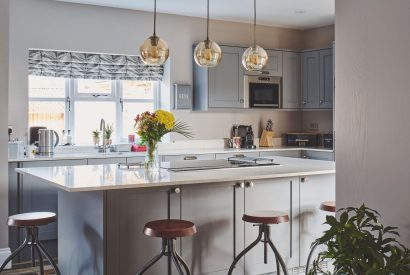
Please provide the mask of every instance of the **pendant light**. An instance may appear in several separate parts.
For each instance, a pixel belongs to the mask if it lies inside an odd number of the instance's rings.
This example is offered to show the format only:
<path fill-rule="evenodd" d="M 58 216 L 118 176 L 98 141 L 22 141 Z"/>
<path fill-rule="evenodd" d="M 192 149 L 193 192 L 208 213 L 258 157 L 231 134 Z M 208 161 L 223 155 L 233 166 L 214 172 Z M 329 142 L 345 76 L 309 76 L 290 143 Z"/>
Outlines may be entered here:
<path fill-rule="evenodd" d="M 255 72 L 260 71 L 264 68 L 268 61 L 268 56 L 265 50 L 261 47 L 256 44 L 256 0 L 254 0 L 254 18 L 253 41 L 253 45 L 246 49 L 242 57 L 242 63 L 244 67 L 247 71 Z"/>
<path fill-rule="evenodd" d="M 202 41 L 196 47 L 194 51 L 194 59 L 197 64 L 202 67 L 213 67 L 217 66 L 220 62 L 222 57 L 221 47 L 215 42 L 209 39 L 209 0 L 207 0 L 207 33 L 206 40 Z"/>
<path fill-rule="evenodd" d="M 156 0 L 154 0 L 154 30 L 153 35 L 146 39 L 140 47 L 140 52 L 141 58 L 144 63 L 148 65 L 163 65 L 169 57 L 169 49 L 167 43 L 162 39 L 156 35 Z"/>

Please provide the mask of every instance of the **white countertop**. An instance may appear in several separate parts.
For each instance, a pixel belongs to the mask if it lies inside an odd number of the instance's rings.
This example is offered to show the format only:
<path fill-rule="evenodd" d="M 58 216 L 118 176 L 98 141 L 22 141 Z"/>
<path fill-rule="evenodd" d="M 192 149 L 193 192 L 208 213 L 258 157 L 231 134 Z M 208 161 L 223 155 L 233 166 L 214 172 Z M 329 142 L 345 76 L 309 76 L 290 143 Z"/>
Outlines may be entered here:
<path fill-rule="evenodd" d="M 293 151 L 297 150 L 306 151 L 333 152 L 333 149 L 326 148 L 322 147 L 315 147 L 311 148 L 307 147 L 289 147 L 284 146 L 280 147 L 259 147 L 255 149 L 243 149 L 221 148 L 213 148 L 197 149 L 193 148 L 179 149 L 173 149 L 159 150 L 159 155 L 170 155 L 209 154 L 231 153 L 234 152 L 238 153 L 257 152 L 282 151 Z M 56 154 L 52 156 L 45 156 L 25 157 L 7 160 L 11 162 L 44 161 L 62 160 L 77 159 L 86 159 L 109 158 L 120 158 L 143 157 L 145 156 L 145 152 L 109 152 L 107 153 L 77 153 L 71 154 L 67 153 L 61 154 Z"/>
<path fill-rule="evenodd" d="M 275 166 L 236 168 L 181 172 L 173 172 L 163 169 L 158 172 L 150 173 L 141 168 L 119 168 L 118 165 L 94 165 L 72 166 L 49 167 L 21 168 L 15 169 L 19 173 L 35 177 L 57 187 L 70 192 L 97 191 L 118 189 L 156 187 L 164 186 L 181 185 L 235 181 L 266 179 L 325 174 L 331 174 L 335 173 L 335 163 L 330 161 L 326 161 L 281 157 L 274 157 L 274 162 L 281 165 Z"/>

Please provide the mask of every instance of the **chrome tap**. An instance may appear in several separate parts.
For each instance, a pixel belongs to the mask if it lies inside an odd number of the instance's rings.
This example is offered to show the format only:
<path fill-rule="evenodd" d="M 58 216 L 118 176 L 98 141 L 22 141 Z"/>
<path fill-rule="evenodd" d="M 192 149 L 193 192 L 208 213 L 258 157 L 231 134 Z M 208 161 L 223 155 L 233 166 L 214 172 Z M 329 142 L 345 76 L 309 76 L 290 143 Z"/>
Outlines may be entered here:
<path fill-rule="evenodd" d="M 102 133 L 102 137 L 103 141 L 102 148 L 101 147 L 100 152 L 105 153 L 106 153 L 106 141 L 105 134 L 106 128 L 106 124 L 104 119 L 101 119 L 100 124 L 100 130 Z"/>

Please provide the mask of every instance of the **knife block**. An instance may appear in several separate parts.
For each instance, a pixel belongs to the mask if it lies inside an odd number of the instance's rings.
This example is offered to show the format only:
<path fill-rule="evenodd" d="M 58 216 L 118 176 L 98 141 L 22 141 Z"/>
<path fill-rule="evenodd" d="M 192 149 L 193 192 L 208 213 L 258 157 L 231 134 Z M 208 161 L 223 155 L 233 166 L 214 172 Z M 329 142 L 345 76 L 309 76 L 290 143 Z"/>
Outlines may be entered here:
<path fill-rule="evenodd" d="M 273 131 L 269 131 L 263 130 L 259 143 L 259 146 L 262 147 L 273 147 L 273 136 L 274 132 Z"/>

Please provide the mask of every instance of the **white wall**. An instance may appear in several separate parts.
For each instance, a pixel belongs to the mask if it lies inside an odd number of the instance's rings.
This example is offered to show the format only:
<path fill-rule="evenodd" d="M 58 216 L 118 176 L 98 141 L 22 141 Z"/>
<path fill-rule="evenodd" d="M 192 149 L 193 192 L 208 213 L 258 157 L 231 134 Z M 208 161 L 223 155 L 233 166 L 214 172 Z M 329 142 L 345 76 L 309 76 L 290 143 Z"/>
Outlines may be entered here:
<path fill-rule="evenodd" d="M 6 223 L 8 214 L 8 167 L 7 160 L 8 156 L 7 135 L 6 131 L 8 123 L 8 84 L 9 62 L 9 0 L 4 0 L 0 2 L 0 131 L 0 189 L 0 249 L 8 247 L 8 231 Z M 0 262 L 4 260 L 0 254 Z"/>
<path fill-rule="evenodd" d="M 15 126 L 17 136 L 22 137 L 27 131 L 27 93 L 28 88 L 27 71 L 27 57 L 29 48 L 35 48 L 121 54 L 137 54 L 140 43 L 152 33 L 152 14 L 148 13 L 126 10 L 74 4 L 64 3 L 48 0 L 20 0 L 11 2 L 11 29 L 10 54 L 11 58 L 10 71 L 10 116 L 9 123 Z M 171 76 L 170 81 L 180 83 L 192 83 L 192 44 L 197 41 L 203 40 L 205 36 L 205 19 L 161 14 L 158 17 L 158 34 L 166 40 L 170 48 Z M 300 130 L 301 121 L 299 120 L 297 126 L 288 124 L 289 121 L 295 121 L 300 116 L 300 112 L 284 112 L 280 111 L 270 112 L 230 112 L 224 111 L 212 114 L 195 112 L 175 111 L 176 117 L 183 119 L 192 124 L 197 138 L 221 138 L 228 135 L 229 129 L 233 123 L 250 123 L 257 129 L 260 120 L 272 118 L 279 128 L 275 129 L 279 133 L 296 130 Z M 258 31 L 258 42 L 262 47 L 292 49 L 302 49 L 304 36 L 303 31 L 259 26 Z M 222 44 L 249 45 L 252 40 L 252 25 L 219 21 L 212 21 L 210 28 L 211 38 Z M 331 36 L 327 41 L 328 46 L 334 40 Z"/>
<path fill-rule="evenodd" d="M 336 0 L 336 139 L 336 187 L 337 207 L 357 206 L 363 202 L 380 211 L 386 224 L 399 227 L 403 242 L 410 246 L 410 164 L 409 160 L 410 152 L 409 142 L 410 138 L 410 74 L 409 70 L 410 58 L 410 37 L 409 33 L 410 19 L 410 0 Z"/>

